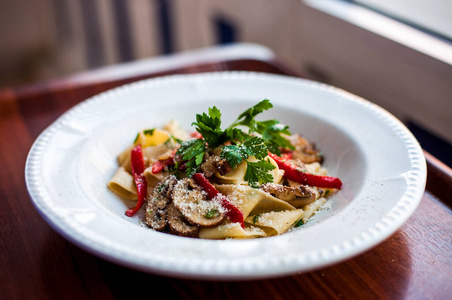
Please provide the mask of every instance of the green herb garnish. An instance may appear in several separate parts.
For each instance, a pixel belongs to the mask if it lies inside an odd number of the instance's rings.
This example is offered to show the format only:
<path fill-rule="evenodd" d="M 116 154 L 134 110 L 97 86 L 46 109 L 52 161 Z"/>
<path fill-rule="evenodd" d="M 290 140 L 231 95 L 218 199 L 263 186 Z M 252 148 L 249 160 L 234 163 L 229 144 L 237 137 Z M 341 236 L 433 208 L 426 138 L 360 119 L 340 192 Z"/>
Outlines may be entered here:
<path fill-rule="evenodd" d="M 178 144 L 182 144 L 183 142 L 183 141 L 175 137 L 171 134 L 167 141 L 164 142 L 165 145 L 166 143 L 166 145 L 170 143 L 172 141 L 173 141 Z"/>
<path fill-rule="evenodd" d="M 260 214 L 256 215 L 253 217 L 253 224 L 255 224 L 258 220 L 260 216 Z"/>
<path fill-rule="evenodd" d="M 152 135 L 154 133 L 155 129 L 156 128 L 151 128 L 153 129 L 148 129 L 143 131 L 143 134 L 146 135 Z M 140 133 L 141 132 L 138 132 L 134 141 L 134 143 L 136 143 L 139 137 Z"/>
<path fill-rule="evenodd" d="M 249 137 L 246 141 L 240 144 L 236 145 L 229 145 L 222 148 L 221 158 L 225 158 L 233 169 L 238 165 L 244 160 L 250 156 L 255 156 L 256 158 L 261 160 L 267 156 L 268 150 L 265 143 L 265 140 L 259 137 Z"/>
<path fill-rule="evenodd" d="M 264 160 L 269 151 L 280 156 L 280 148 L 294 148 L 288 140 L 282 134 L 290 134 L 287 126 L 280 123 L 276 120 L 258 121 L 254 118 L 259 114 L 273 107 L 269 100 L 265 99 L 241 113 L 237 119 L 230 126 L 223 130 L 221 128 L 221 113 L 219 109 L 215 107 L 209 108 L 208 113 L 196 114 L 196 122 L 192 123 L 203 138 L 189 140 L 182 143 L 176 154 L 181 155 L 186 164 L 186 172 L 189 177 L 198 172 L 206 151 L 218 147 L 229 141 L 230 145 L 222 147 L 220 156 L 227 161 L 232 168 L 235 168 L 245 160 L 247 164 L 247 170 L 245 175 L 245 179 L 250 185 L 255 187 L 259 184 L 270 182 L 273 180 L 273 176 L 267 172 L 275 168 L 270 162 Z M 249 156 L 253 156 L 259 161 L 255 162 L 251 162 L 247 160 Z M 239 126 L 248 127 L 248 132 L 242 131 Z"/>
<path fill-rule="evenodd" d="M 294 226 L 296 228 L 297 228 L 303 225 L 304 224 L 303 219 L 301 219 L 295 223 Z"/>
<path fill-rule="evenodd" d="M 183 160 L 187 161 L 186 166 L 186 171 L 188 176 L 190 177 L 197 172 L 203 160 L 207 145 L 205 139 L 192 139 L 182 143 L 180 147 L 175 154 L 181 155 Z"/>
<path fill-rule="evenodd" d="M 147 135 L 153 135 L 153 134 L 155 130 L 155 128 L 151 128 L 153 129 L 148 129 L 143 131 L 144 134 Z"/>
<path fill-rule="evenodd" d="M 209 210 L 207 213 L 206 213 L 204 217 L 210 219 L 218 215 L 219 211 L 218 213 L 218 210 L 214 209 Z"/>
<path fill-rule="evenodd" d="M 251 162 L 247 161 L 247 168 L 245 174 L 244 179 L 255 186 L 256 184 L 257 183 L 262 184 L 273 181 L 273 176 L 267 172 L 271 171 L 269 170 L 275 169 L 275 166 L 270 163 L 270 161 L 260 160 L 262 161 L 255 162 Z"/>

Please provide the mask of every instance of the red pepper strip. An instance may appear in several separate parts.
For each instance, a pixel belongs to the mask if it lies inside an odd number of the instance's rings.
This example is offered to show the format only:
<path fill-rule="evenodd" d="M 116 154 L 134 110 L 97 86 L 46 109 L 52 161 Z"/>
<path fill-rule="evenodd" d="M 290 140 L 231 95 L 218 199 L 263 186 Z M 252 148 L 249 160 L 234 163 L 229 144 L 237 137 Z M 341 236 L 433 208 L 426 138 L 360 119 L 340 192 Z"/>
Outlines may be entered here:
<path fill-rule="evenodd" d="M 175 154 L 177 151 L 177 149 L 174 149 L 170 155 L 169 158 L 163 160 L 159 160 L 155 162 L 152 166 L 152 173 L 155 174 L 162 172 L 163 170 L 166 166 L 170 166 L 175 164 L 174 159 Z"/>
<path fill-rule="evenodd" d="M 192 138 L 201 139 L 202 137 L 201 133 L 200 133 L 196 131 L 191 133 L 190 134 L 190 135 Z"/>
<path fill-rule="evenodd" d="M 188 163 L 183 163 L 183 164 L 179 166 L 179 170 L 184 171 L 185 171 L 187 167 L 186 164 Z"/>
<path fill-rule="evenodd" d="M 222 206 L 226 211 L 226 215 L 232 222 L 236 223 L 240 223 L 242 228 L 244 228 L 244 217 L 242 212 L 228 200 L 228 198 L 219 192 L 202 173 L 197 173 L 193 175 L 193 178 L 200 187 L 207 193 L 207 197 L 210 199 L 217 197 L 219 200 Z"/>
<path fill-rule="evenodd" d="M 293 153 L 293 150 L 288 148 L 282 148 L 281 151 L 281 153 L 285 154 L 286 153 Z"/>
<path fill-rule="evenodd" d="M 293 158 L 293 152 L 289 152 L 285 153 L 281 153 L 283 154 L 281 156 L 283 160 L 288 160 Z"/>
<path fill-rule="evenodd" d="M 147 182 L 146 178 L 143 174 L 145 168 L 144 166 L 144 162 L 141 145 L 137 145 L 136 147 L 132 149 L 131 156 L 132 175 L 133 175 L 137 190 L 138 200 L 136 206 L 126 211 L 125 214 L 129 217 L 133 216 L 141 207 L 143 204 L 147 195 Z"/>
<path fill-rule="evenodd" d="M 269 152 L 269 156 L 276 162 L 279 168 L 285 170 L 284 176 L 286 178 L 300 183 L 318 187 L 329 188 L 333 188 L 340 189 L 342 185 L 341 179 L 335 177 L 316 175 L 303 172 L 299 171 L 297 166 L 290 163 L 286 162 L 280 157 L 274 154 Z"/>

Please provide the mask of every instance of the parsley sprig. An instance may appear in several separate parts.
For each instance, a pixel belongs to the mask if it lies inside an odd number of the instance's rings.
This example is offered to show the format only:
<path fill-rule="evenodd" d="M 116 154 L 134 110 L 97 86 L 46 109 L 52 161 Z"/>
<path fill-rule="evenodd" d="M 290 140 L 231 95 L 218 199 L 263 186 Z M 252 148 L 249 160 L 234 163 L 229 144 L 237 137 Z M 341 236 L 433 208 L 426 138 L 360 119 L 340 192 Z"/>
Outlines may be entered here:
<path fill-rule="evenodd" d="M 196 114 L 196 122 L 191 123 L 203 138 L 189 140 L 182 143 L 176 154 L 181 155 L 186 164 L 186 172 L 189 177 L 199 171 L 199 168 L 203 161 L 204 155 L 208 148 L 213 149 L 229 141 L 229 145 L 223 146 L 220 156 L 228 162 L 233 169 L 245 160 L 247 164 L 247 168 L 244 179 L 252 186 L 273 181 L 273 176 L 267 172 L 275 168 L 269 161 L 264 159 L 267 155 L 268 151 L 280 155 L 280 148 L 288 148 L 293 149 L 292 145 L 283 135 L 291 135 L 287 126 L 282 124 L 277 120 L 258 121 L 254 118 L 261 113 L 273 107 L 269 100 L 265 99 L 241 113 L 237 119 L 230 126 L 223 130 L 221 128 L 221 111 L 216 107 L 209 108 L 208 113 Z M 249 161 L 248 157 L 254 156 L 259 161 Z M 248 131 L 246 132 L 237 127 L 247 127 Z"/>
<path fill-rule="evenodd" d="M 191 177 L 193 175 L 199 170 L 199 166 L 202 164 L 204 156 L 206 151 L 207 145 L 205 139 L 192 139 L 182 143 L 179 149 L 177 150 L 176 155 L 181 155 L 183 160 L 186 161 L 186 170 L 187 176 Z"/>

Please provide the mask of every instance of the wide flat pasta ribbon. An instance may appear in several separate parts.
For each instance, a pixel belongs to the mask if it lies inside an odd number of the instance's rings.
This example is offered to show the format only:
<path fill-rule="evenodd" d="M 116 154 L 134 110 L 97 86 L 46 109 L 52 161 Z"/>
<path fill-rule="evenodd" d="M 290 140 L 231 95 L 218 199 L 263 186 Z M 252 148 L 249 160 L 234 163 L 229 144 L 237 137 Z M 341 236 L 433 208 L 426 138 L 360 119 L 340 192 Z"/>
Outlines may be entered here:
<path fill-rule="evenodd" d="M 295 209 L 295 210 L 276 212 L 270 212 L 254 215 L 252 215 L 245 219 L 245 222 L 260 227 L 269 235 L 276 235 L 281 234 L 285 232 L 290 228 L 299 220 L 304 216 L 305 212 L 301 209 Z"/>
<path fill-rule="evenodd" d="M 267 193 L 259 189 L 255 189 L 248 186 L 240 185 L 216 185 L 216 187 L 222 194 L 226 195 L 231 202 L 241 210 L 245 218 L 251 214 L 256 214 L 274 211 L 294 210 L 295 208 L 287 202 L 274 197 Z"/>

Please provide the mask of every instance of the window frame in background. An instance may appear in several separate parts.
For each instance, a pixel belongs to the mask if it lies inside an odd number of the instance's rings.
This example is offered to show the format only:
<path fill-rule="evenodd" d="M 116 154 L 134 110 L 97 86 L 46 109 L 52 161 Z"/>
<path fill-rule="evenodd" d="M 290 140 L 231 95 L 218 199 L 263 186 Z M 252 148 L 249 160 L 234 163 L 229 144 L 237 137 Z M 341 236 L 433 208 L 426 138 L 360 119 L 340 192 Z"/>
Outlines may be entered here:
<path fill-rule="evenodd" d="M 450 116 L 452 112 L 452 86 L 450 82 L 452 78 L 452 42 L 443 37 L 389 16 L 349 0 L 302 0 L 303 5 L 307 8 L 310 25 L 324 34 L 328 31 L 328 36 L 341 44 L 330 47 L 329 40 L 312 46 L 312 54 L 307 55 L 306 60 L 313 64 L 316 71 L 324 75 L 332 84 L 359 95 L 385 108 L 405 123 L 418 139 L 422 147 L 452 167 L 452 122 Z M 310 35 L 304 42 L 315 40 L 315 36 Z M 335 60 L 321 61 L 334 56 Z M 337 70 L 347 70 L 347 74 L 341 73 Z M 383 67 L 376 67 L 379 61 Z M 319 52 L 324 56 L 317 58 Z"/>

